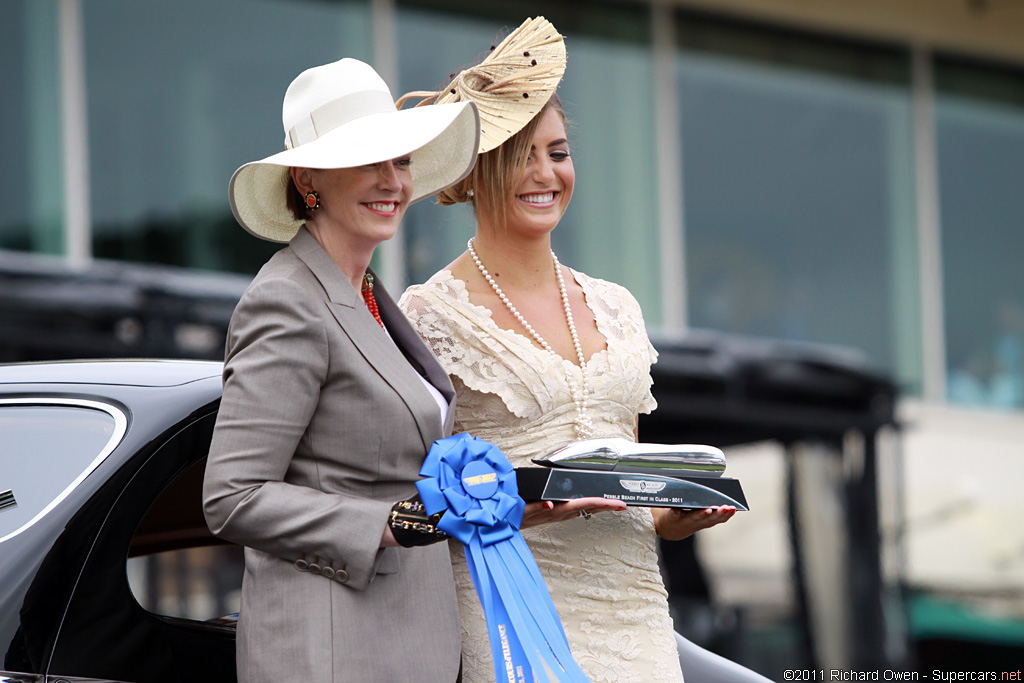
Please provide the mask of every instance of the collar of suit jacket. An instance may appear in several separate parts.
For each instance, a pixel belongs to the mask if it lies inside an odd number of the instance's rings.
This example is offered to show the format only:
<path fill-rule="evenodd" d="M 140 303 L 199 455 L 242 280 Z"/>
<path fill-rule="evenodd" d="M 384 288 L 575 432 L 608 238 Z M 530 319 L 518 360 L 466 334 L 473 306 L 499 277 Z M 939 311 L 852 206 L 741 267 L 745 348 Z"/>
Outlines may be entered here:
<path fill-rule="evenodd" d="M 290 246 L 294 252 L 311 270 L 323 286 L 331 302 L 350 307 L 365 305 L 360 293 L 354 289 L 345 274 L 327 252 L 303 226 L 291 241 Z"/>

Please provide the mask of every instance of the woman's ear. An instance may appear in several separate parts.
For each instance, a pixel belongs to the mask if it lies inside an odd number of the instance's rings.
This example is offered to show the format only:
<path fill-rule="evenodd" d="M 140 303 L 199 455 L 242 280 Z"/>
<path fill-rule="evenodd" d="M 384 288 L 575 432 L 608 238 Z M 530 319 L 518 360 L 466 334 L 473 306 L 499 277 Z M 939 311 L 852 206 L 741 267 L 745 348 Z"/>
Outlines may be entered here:
<path fill-rule="evenodd" d="M 290 171 L 293 182 L 301 195 L 305 195 L 309 191 L 314 189 L 312 186 L 312 176 L 310 169 L 301 167 L 291 167 Z"/>

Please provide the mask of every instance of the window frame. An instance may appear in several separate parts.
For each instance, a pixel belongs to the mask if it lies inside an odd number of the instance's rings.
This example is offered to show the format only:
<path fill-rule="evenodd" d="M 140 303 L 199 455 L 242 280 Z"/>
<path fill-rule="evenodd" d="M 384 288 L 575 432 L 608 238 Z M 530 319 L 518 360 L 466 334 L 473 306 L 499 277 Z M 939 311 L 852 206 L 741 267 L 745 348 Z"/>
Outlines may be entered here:
<path fill-rule="evenodd" d="M 122 442 L 128 430 L 129 420 L 127 413 L 122 409 L 112 404 L 94 400 L 74 398 L 40 397 L 0 398 L 0 408 L 7 406 L 36 406 L 43 407 L 68 406 L 100 411 L 110 416 L 114 421 L 114 431 L 105 445 L 80 474 L 42 509 L 27 522 L 12 532 L 0 538 L 0 544 L 17 536 L 33 526 L 61 503 L 98 467 L 104 462 L 107 458 Z"/>

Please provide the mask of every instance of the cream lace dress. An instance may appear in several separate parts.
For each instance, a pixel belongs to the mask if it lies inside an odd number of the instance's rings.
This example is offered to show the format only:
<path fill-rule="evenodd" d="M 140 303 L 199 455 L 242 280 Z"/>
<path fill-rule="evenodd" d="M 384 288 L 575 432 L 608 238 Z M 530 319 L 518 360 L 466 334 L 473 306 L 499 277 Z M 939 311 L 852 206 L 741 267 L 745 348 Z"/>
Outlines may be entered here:
<path fill-rule="evenodd" d="M 535 557 L 563 623 L 574 657 L 593 683 L 682 682 L 664 585 L 656 559 L 656 535 L 650 510 L 632 506 L 624 512 L 595 514 L 589 521 L 581 518 L 524 529 L 523 535 Z M 488 309 L 470 303 L 464 282 L 443 270 L 422 285 L 409 287 L 399 304 L 450 375 L 457 392 L 456 433 L 464 431 L 499 446 L 514 466 L 530 466 L 531 459 L 575 439 L 573 424 L 576 411 L 566 379 L 567 369 L 579 384 L 581 374 L 577 365 L 537 346 L 526 336 L 497 327 Z M 592 391 L 588 412 L 594 422 L 594 437 L 632 437 L 636 415 L 657 407 L 651 392 L 650 367 L 657 355 L 646 334 L 640 309 L 634 298 L 623 287 L 573 271 L 608 346 L 587 361 Z M 461 544 L 450 544 L 463 632 L 464 680 L 468 683 L 492 683 L 495 676 L 484 616 L 467 567 Z"/>

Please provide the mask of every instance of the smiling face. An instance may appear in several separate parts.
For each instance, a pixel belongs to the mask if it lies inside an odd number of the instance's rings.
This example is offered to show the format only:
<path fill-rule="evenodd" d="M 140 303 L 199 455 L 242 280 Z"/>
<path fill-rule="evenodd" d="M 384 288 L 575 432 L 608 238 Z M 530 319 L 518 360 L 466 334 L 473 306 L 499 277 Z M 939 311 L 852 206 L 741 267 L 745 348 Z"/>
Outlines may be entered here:
<path fill-rule="evenodd" d="M 503 211 L 499 212 L 506 230 L 534 234 L 550 232 L 557 224 L 568 206 L 574 186 L 575 174 L 568 143 L 564 119 L 560 109 L 550 106 L 542 110 L 526 155 L 526 162 L 510 196 L 504 200 Z M 481 225 L 488 228 L 501 227 L 491 211 L 489 191 L 497 190 L 496 183 L 481 182 L 476 184 L 476 201 L 478 209 L 478 219 Z M 510 146 L 515 143 L 511 140 L 506 145 Z M 506 163 L 512 163 L 513 159 L 509 158 Z"/>
<path fill-rule="evenodd" d="M 312 188 L 319 193 L 321 207 L 306 220 L 312 231 L 330 230 L 335 238 L 339 238 L 356 248 L 371 248 L 394 235 L 409 203 L 413 189 L 409 156 L 353 168 L 331 169 L 293 169 L 293 176 L 300 193 Z"/>
<path fill-rule="evenodd" d="M 550 231 L 556 226 L 568 206 L 574 187 L 575 175 L 573 163 L 570 155 L 565 125 L 556 110 L 549 108 L 543 115 L 536 131 L 522 180 L 516 190 L 515 198 L 508 210 L 508 225 L 513 226 L 528 227 L 535 230 Z"/>

